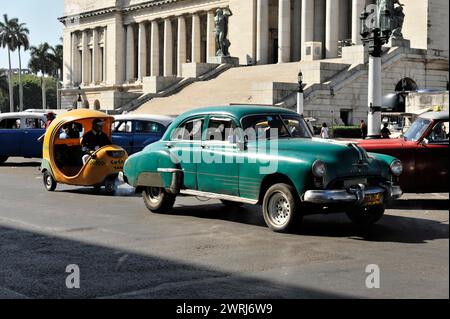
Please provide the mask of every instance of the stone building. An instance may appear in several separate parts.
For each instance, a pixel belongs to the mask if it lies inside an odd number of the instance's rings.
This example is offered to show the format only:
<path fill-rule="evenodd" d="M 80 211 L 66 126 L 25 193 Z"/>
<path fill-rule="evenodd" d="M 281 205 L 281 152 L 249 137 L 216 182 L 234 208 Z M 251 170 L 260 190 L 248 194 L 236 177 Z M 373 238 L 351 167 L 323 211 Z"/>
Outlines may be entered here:
<path fill-rule="evenodd" d="M 361 116 L 355 115 L 354 120 L 364 116 L 365 96 L 363 79 L 367 77 L 367 55 L 360 41 L 360 14 L 366 5 L 376 3 L 374 0 L 98 0 L 65 0 L 65 15 L 59 19 L 64 25 L 64 88 L 62 92 L 62 107 L 73 107 L 80 93 L 86 107 L 107 110 L 143 108 L 146 112 L 163 112 L 173 115 L 177 113 L 168 106 L 151 108 L 151 104 L 165 97 L 180 95 L 188 88 L 192 91 L 195 81 L 211 82 L 212 87 L 228 84 L 219 81 L 230 72 L 248 73 L 247 92 L 230 92 L 228 99 L 210 102 L 214 104 L 249 102 L 275 104 L 291 107 L 298 69 L 304 70 L 307 86 L 306 111 L 312 114 L 324 107 L 329 108 L 338 102 L 350 110 L 360 107 Z M 395 51 L 396 43 L 387 48 L 385 62 L 392 68 L 402 71 L 389 76 L 389 85 L 394 86 L 406 76 L 417 76 L 413 81 L 440 89 L 445 88 L 448 80 L 448 0 L 403 0 L 406 17 L 403 33 L 406 40 L 399 44 L 400 50 Z M 231 43 L 230 55 L 239 59 L 239 65 L 246 68 L 232 68 L 219 65 L 224 61 L 215 58 L 217 47 L 215 39 L 215 15 L 218 7 L 230 10 L 228 37 Z M 190 105 L 195 106 L 196 95 L 209 94 L 208 83 L 203 88 L 187 97 Z M 354 46 L 342 48 L 343 41 Z M 257 75 L 264 68 L 265 76 Z M 280 77 L 280 70 L 286 76 Z M 429 81 L 423 82 L 424 75 Z"/>

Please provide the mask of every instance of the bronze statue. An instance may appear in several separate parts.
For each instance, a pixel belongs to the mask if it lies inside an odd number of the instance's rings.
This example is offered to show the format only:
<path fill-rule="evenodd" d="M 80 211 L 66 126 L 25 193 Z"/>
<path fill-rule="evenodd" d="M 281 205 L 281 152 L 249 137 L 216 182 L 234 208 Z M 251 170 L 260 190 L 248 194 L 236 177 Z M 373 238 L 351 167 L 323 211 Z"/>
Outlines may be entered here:
<path fill-rule="evenodd" d="M 403 39 L 402 31 L 405 15 L 403 11 L 403 4 L 398 0 L 377 0 L 378 12 L 378 22 L 382 12 L 389 11 L 391 18 L 392 38 Z"/>
<path fill-rule="evenodd" d="M 228 18 L 233 15 L 229 9 L 222 9 L 218 8 L 216 12 L 215 21 L 215 35 L 216 43 L 218 50 L 215 56 L 220 56 L 229 57 L 229 48 L 231 44 L 228 38 Z"/>

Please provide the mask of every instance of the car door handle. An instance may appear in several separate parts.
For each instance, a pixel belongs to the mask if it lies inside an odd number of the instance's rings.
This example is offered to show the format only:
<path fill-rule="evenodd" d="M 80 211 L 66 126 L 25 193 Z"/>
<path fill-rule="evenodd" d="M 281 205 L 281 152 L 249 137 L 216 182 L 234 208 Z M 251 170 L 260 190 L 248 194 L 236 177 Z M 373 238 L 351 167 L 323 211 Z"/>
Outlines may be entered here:
<path fill-rule="evenodd" d="M 201 148 L 204 149 L 209 149 L 211 148 L 207 145 L 201 145 Z"/>
<path fill-rule="evenodd" d="M 170 149 L 174 147 L 175 146 L 171 143 L 166 143 L 166 147 Z"/>

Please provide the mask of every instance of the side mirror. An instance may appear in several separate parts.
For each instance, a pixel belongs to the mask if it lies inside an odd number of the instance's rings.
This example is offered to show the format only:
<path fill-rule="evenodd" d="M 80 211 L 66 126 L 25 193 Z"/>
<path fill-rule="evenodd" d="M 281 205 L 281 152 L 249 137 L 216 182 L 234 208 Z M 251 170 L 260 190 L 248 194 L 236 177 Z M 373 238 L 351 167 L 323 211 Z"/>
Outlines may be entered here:
<path fill-rule="evenodd" d="M 421 141 L 421 145 L 426 146 L 429 144 L 429 140 L 425 138 L 424 138 L 422 142 Z"/>

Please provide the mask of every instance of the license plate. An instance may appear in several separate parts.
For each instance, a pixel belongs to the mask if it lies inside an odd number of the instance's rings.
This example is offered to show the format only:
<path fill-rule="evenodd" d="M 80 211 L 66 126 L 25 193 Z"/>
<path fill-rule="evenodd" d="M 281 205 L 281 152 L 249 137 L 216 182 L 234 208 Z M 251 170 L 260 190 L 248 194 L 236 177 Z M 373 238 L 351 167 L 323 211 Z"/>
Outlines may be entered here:
<path fill-rule="evenodd" d="M 381 194 L 366 195 L 366 196 L 363 203 L 364 205 L 369 206 L 381 205 L 383 202 L 383 194 L 379 193 Z"/>
<path fill-rule="evenodd" d="M 367 179 L 352 179 L 350 180 L 344 180 L 344 186 L 345 188 L 349 188 L 349 187 L 361 184 L 367 185 Z"/>

